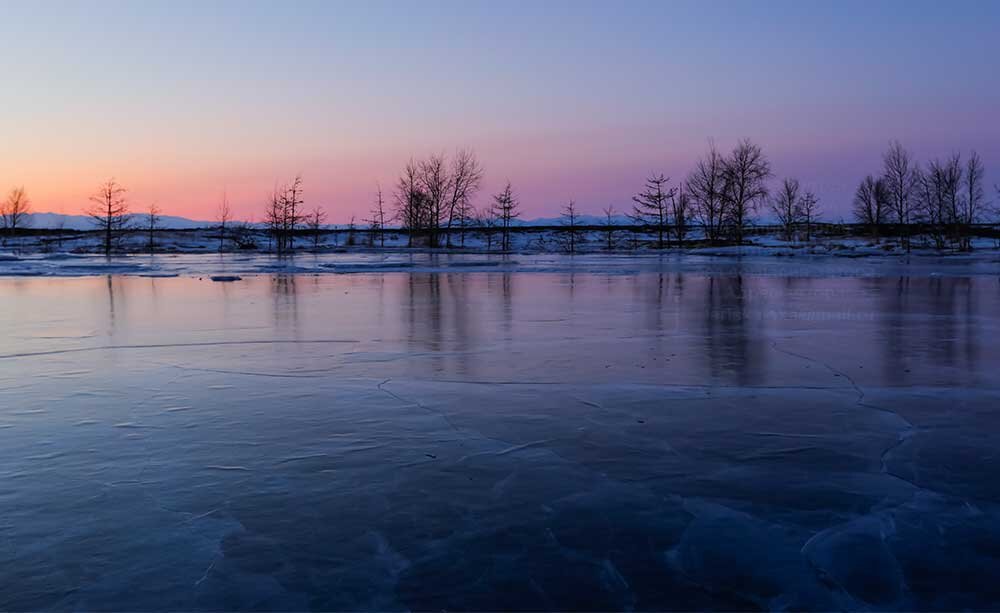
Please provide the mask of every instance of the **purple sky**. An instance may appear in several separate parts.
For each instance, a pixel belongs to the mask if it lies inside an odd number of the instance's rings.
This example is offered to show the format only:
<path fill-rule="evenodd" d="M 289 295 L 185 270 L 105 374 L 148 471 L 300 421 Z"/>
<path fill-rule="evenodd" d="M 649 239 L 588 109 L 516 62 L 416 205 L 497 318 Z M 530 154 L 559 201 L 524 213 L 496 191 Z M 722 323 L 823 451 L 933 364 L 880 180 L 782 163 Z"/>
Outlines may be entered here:
<path fill-rule="evenodd" d="M 544 2 L 182 2 L 23 3 L 7 5 L 0 29 L 7 50 L 0 58 L 7 85 L 0 122 L 0 188 L 24 184 L 39 211 L 78 213 L 98 183 L 113 175 L 128 187 L 136 210 L 156 201 L 167 213 L 210 219 L 224 189 L 241 217 L 261 216 L 264 200 L 274 184 L 303 173 L 308 206 L 323 205 L 335 222 L 366 215 L 376 182 L 389 187 L 408 158 L 472 146 L 487 168 L 481 203 L 509 177 L 528 217 L 552 215 L 571 197 L 589 214 L 611 203 L 623 210 L 650 170 L 681 178 L 713 139 L 721 150 L 748 136 L 766 148 L 778 178 L 793 175 L 820 194 L 828 220 L 847 216 L 852 189 L 864 173 L 877 171 L 887 141 L 898 138 L 921 159 L 977 149 L 986 162 L 990 186 L 1000 179 L 1000 84 L 994 75 L 1000 51 L 1000 2 L 594 2 L 553 0 Z"/>

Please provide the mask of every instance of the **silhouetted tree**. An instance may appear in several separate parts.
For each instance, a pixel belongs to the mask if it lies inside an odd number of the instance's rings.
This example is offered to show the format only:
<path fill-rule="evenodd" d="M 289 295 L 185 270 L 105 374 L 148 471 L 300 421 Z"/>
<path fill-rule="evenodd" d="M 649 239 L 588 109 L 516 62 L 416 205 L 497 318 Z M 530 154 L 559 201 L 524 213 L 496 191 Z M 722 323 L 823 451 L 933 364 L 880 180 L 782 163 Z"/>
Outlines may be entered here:
<path fill-rule="evenodd" d="M 312 211 L 306 216 L 306 226 L 313 243 L 313 248 L 318 249 L 322 242 L 323 236 L 323 227 L 325 224 L 327 216 L 325 211 L 319 207 L 314 207 Z"/>
<path fill-rule="evenodd" d="M 303 192 L 301 175 L 297 175 L 293 180 L 285 189 L 281 197 L 281 201 L 283 213 L 282 227 L 288 250 L 294 250 L 294 235 L 297 228 L 302 221 L 303 217 L 300 212 L 300 208 L 304 203 L 302 196 Z"/>
<path fill-rule="evenodd" d="M 963 226 L 963 248 L 971 251 L 971 227 L 982 220 L 986 212 L 986 202 L 983 186 L 984 166 L 977 152 L 973 151 L 966 162 L 962 189 L 963 193 L 960 213 L 961 217 L 960 221 Z"/>
<path fill-rule="evenodd" d="M 785 178 L 779 190 L 773 196 L 770 201 L 770 208 L 782 228 L 784 239 L 788 241 L 792 240 L 794 230 L 800 219 L 800 185 L 798 180 L 793 178 Z"/>
<path fill-rule="evenodd" d="M 873 238 L 878 239 L 880 230 L 885 218 L 889 201 L 889 194 L 883 179 L 869 175 L 862 180 L 856 190 L 853 202 L 853 214 L 858 223 L 867 226 L 872 234 Z"/>
<path fill-rule="evenodd" d="M 724 220 L 726 183 L 725 176 L 725 164 L 723 158 L 718 152 L 713 144 L 711 144 L 708 153 L 696 163 L 695 168 L 686 181 L 687 191 L 690 195 L 694 211 L 703 229 L 705 238 L 710 241 L 716 242 L 720 239 Z"/>
<path fill-rule="evenodd" d="M 154 202 L 149 205 L 146 215 L 146 230 L 148 235 L 147 248 L 149 253 L 152 254 L 155 249 L 155 232 L 158 228 L 161 220 L 161 210 L 157 204 Z"/>
<path fill-rule="evenodd" d="M 429 243 L 431 247 L 439 247 L 439 234 L 442 223 L 447 219 L 448 196 L 451 191 L 452 182 L 445 157 L 441 155 L 433 155 L 419 163 L 420 183 L 425 196 L 427 228 L 429 233 Z"/>
<path fill-rule="evenodd" d="M 460 224 L 462 245 L 464 246 L 464 232 L 471 210 L 471 200 L 479 190 L 484 172 L 473 151 L 468 149 L 461 149 L 456 153 L 451 165 L 451 174 L 447 182 L 449 189 L 447 197 L 447 242 L 451 247 L 451 231 L 454 224 Z"/>
<path fill-rule="evenodd" d="M 269 241 L 273 241 L 274 248 L 277 253 L 282 253 L 285 247 L 284 234 L 284 228 L 285 224 L 284 220 L 285 210 L 283 205 L 281 191 L 275 186 L 270 196 L 265 213 L 265 220 L 268 230 Z"/>
<path fill-rule="evenodd" d="M 915 207 L 914 196 L 919 178 L 919 170 L 916 164 L 912 162 L 909 152 L 897 141 L 893 141 L 883 156 L 883 178 L 889 198 L 889 206 L 900 233 L 901 241 L 907 250 L 910 251 L 909 226 L 912 221 Z"/>
<path fill-rule="evenodd" d="M 927 168 L 921 175 L 920 198 L 919 205 L 921 220 L 927 228 L 938 249 L 946 248 L 949 236 L 957 239 L 959 215 L 961 208 L 961 188 L 963 171 L 959 154 L 955 154 L 944 160 L 936 159 L 928 163 Z"/>
<path fill-rule="evenodd" d="M 503 191 L 493 196 L 494 204 L 494 213 L 499 222 L 502 231 L 501 240 L 501 249 L 504 251 L 509 251 L 511 247 L 511 224 L 520 214 L 518 207 L 518 203 L 512 191 L 512 187 L 510 181 L 508 181 Z"/>
<path fill-rule="evenodd" d="M 467 230 L 476 223 L 476 213 L 471 203 L 467 202 L 460 204 L 455 216 L 455 223 L 459 226 L 460 246 L 464 248 Z"/>
<path fill-rule="evenodd" d="M 575 203 L 571 199 L 563 209 L 562 214 L 562 222 L 563 226 L 562 237 L 563 248 L 571 254 L 575 254 L 578 242 L 580 241 L 579 230 L 578 214 Z"/>
<path fill-rule="evenodd" d="M 367 243 L 369 247 L 374 247 L 380 230 L 378 219 L 372 216 L 363 220 L 366 225 L 368 238 Z"/>
<path fill-rule="evenodd" d="M 819 200 L 811 190 L 805 190 L 799 200 L 799 208 L 798 217 L 805 227 L 805 239 L 808 243 L 811 239 L 812 225 L 820 218 L 820 214 Z"/>
<path fill-rule="evenodd" d="M 446 234 L 447 246 L 451 247 L 453 230 L 456 226 L 460 227 L 463 245 L 465 229 L 473 215 L 471 200 L 480 188 L 484 170 L 471 149 L 460 149 L 450 163 L 443 154 L 432 155 L 424 160 L 414 161 L 411 157 L 398 181 L 394 195 L 397 217 L 409 235 L 409 245 L 413 244 L 414 237 L 423 233 L 427 235 L 429 245 L 433 247 L 441 246 L 440 235 L 442 231 Z M 380 225 L 384 228 L 384 218 Z"/>
<path fill-rule="evenodd" d="M 126 189 L 120 186 L 113 177 L 101 185 L 96 193 L 90 198 L 91 204 L 86 211 L 102 234 L 103 250 L 106 256 L 110 254 L 116 243 L 127 229 L 130 219 L 128 204 L 125 197 Z"/>
<path fill-rule="evenodd" d="M 222 251 L 224 246 L 224 242 L 226 238 L 227 224 L 231 221 L 231 212 L 229 203 L 226 191 L 224 191 L 217 210 L 217 218 L 219 225 L 219 251 Z"/>
<path fill-rule="evenodd" d="M 724 217 L 726 225 L 738 244 L 742 244 L 745 229 L 760 203 L 766 201 L 768 194 L 767 181 L 771 175 L 770 165 L 761 148 L 747 138 L 736 145 L 729 157 L 723 161 L 724 193 Z"/>
<path fill-rule="evenodd" d="M 670 179 L 661 174 L 652 174 L 646 181 L 645 190 L 632 197 L 634 203 L 633 210 L 629 217 L 635 224 L 646 227 L 651 227 L 655 230 L 657 237 L 657 248 L 662 249 L 665 245 L 665 237 L 669 229 L 669 221 L 670 201 L 676 196 L 677 187 L 667 187 Z"/>
<path fill-rule="evenodd" d="M 397 219 L 408 233 L 408 246 L 412 246 L 414 237 L 426 227 L 426 221 L 428 217 L 428 199 L 421 185 L 421 174 L 419 165 L 411 158 L 404 168 L 403 172 L 398 180 L 394 195 Z"/>
<path fill-rule="evenodd" d="M 271 237 L 274 241 L 275 249 L 278 253 L 294 250 L 294 235 L 304 221 L 306 216 L 302 214 L 303 196 L 303 183 L 301 175 L 297 175 L 292 182 L 281 187 L 276 187 L 271 194 L 265 213 L 265 220 Z"/>
<path fill-rule="evenodd" d="M 606 251 L 612 251 L 616 240 L 615 221 L 615 210 L 612 204 L 602 210 L 605 216 L 605 233 Z"/>
<path fill-rule="evenodd" d="M 476 214 L 476 223 L 482 231 L 486 246 L 487 251 L 492 250 L 493 239 L 498 225 L 498 219 L 494 207 L 487 207 Z"/>
<path fill-rule="evenodd" d="M 19 228 L 27 227 L 30 219 L 30 201 L 23 186 L 10 189 L 6 199 L 0 205 L 0 221 L 5 229 L 9 232 L 10 236 L 14 236 Z"/>
<path fill-rule="evenodd" d="M 381 247 L 384 247 L 386 214 L 384 203 L 383 195 L 380 184 L 377 183 L 376 199 L 371 214 L 373 225 L 377 226 L 378 239 Z"/>

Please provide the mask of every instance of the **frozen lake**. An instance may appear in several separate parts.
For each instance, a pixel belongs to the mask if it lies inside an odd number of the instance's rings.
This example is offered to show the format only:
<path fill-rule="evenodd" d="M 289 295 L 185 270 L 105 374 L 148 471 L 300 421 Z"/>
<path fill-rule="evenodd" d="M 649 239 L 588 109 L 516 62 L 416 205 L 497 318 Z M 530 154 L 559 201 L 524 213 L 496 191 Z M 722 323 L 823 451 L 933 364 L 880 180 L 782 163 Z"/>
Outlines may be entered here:
<path fill-rule="evenodd" d="M 196 256 L 101 263 L 99 259 L 6 260 L 0 279 L 0 610 L 435 609 L 996 609 L 1000 600 L 1000 285 L 995 264 L 957 259 L 909 263 L 843 260 L 546 257 L 390 260 L 381 257 L 283 260 Z M 210 274 L 245 275 L 236 282 L 211 282 Z"/>

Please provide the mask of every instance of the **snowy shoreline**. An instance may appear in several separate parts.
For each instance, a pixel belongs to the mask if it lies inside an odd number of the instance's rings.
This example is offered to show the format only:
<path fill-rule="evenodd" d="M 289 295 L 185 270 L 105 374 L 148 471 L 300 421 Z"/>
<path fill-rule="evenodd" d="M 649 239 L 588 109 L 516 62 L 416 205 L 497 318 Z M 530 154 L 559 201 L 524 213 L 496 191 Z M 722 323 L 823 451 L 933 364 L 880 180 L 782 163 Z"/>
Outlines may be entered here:
<path fill-rule="evenodd" d="M 890 254 L 865 250 L 822 253 L 763 246 L 745 246 L 679 250 L 569 254 L 522 251 L 501 253 L 495 252 L 413 249 L 357 249 L 299 253 L 281 256 L 256 252 L 123 254 L 109 257 L 93 254 L 61 253 L 12 254 L 0 252 L 0 278 L 35 277 L 76 277 L 114 275 L 150 277 L 198 277 L 279 274 L 323 275 L 332 274 L 429 273 L 556 273 L 620 275 L 678 273 L 709 275 L 754 275 L 804 277 L 940 276 L 1000 275 L 1000 249 L 982 249 L 969 253 L 942 254 L 916 251 L 910 254 Z"/>
<path fill-rule="evenodd" d="M 585 273 L 604 274 L 683 273 L 720 275 L 751 274 L 795 277 L 993 275 L 1000 273 L 1000 248 L 994 238 L 973 238 L 971 251 L 939 251 L 916 241 L 908 254 L 895 239 L 874 240 L 870 238 L 828 234 L 815 236 L 809 241 L 786 241 L 771 232 L 759 232 L 743 245 L 705 245 L 696 234 L 685 247 L 654 248 L 650 242 L 633 242 L 623 227 L 609 246 L 605 231 L 592 231 L 582 234 L 572 255 L 560 249 L 559 228 L 519 228 L 510 251 L 496 251 L 497 243 L 476 232 L 454 237 L 455 247 L 408 246 L 405 234 L 387 231 L 373 247 L 369 233 L 336 230 L 319 238 L 299 236 L 294 252 L 279 255 L 268 249 L 268 237 L 263 231 L 253 236 L 256 249 L 235 249 L 231 243 L 220 240 L 217 230 L 166 230 L 155 233 L 153 254 L 139 235 L 129 235 L 119 254 L 99 255 L 100 237 L 91 231 L 62 235 L 43 232 L 5 240 L 0 247 L 0 277 L 76 277 L 97 275 L 227 277 L 265 274 L 462 273 Z"/>

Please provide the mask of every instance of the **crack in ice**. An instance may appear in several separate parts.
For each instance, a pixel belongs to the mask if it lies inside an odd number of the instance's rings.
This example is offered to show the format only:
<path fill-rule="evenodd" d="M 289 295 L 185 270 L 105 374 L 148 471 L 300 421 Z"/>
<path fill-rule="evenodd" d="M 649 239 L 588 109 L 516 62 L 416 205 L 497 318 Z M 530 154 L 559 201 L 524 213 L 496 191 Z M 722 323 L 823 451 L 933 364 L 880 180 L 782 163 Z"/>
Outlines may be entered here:
<path fill-rule="evenodd" d="M 839 370 L 823 361 L 779 347 L 776 341 L 772 341 L 771 345 L 774 350 L 821 366 L 838 376 L 845 378 L 858 396 L 855 403 L 858 406 L 891 415 L 901 421 L 905 425 L 897 435 L 897 441 L 885 449 L 880 455 L 880 472 L 901 480 L 918 489 L 925 489 L 912 481 L 890 471 L 887 464 L 889 456 L 899 448 L 917 432 L 917 427 L 896 411 L 865 402 L 866 393 L 848 373 Z"/>

